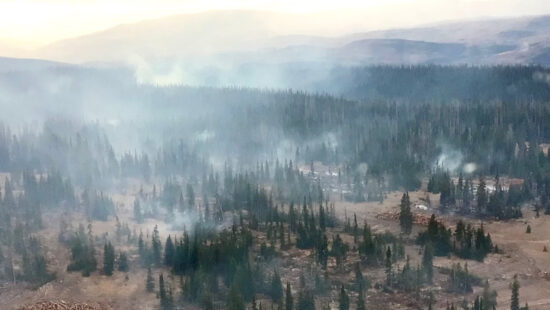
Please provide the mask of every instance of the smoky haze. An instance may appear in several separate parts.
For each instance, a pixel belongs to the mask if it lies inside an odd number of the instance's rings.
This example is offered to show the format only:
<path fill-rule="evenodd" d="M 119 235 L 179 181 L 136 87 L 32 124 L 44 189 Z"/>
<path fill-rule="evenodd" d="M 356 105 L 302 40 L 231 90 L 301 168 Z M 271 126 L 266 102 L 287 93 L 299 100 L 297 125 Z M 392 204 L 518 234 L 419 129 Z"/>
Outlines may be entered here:
<path fill-rule="evenodd" d="M 520 265 L 509 251 L 533 241 L 542 253 L 544 224 L 523 227 L 525 221 L 543 221 L 550 208 L 550 109 L 550 42 L 550 16 L 483 18 L 384 30 L 324 33 L 314 21 L 319 15 L 239 10 L 203 12 L 142 21 L 48 44 L 26 53 L 30 58 L 0 57 L 0 303 L 19 310 L 32 303 L 42 306 L 88 303 L 92 310 L 105 308 L 174 310 L 181 308 L 256 309 L 256 303 L 290 309 L 307 310 L 321 306 L 349 309 L 350 303 L 382 308 L 390 304 L 419 308 L 445 308 L 444 301 L 496 305 L 496 295 L 503 297 L 517 270 L 504 270 L 507 276 L 497 277 L 490 273 L 500 268 Z M 505 225 L 532 235 L 511 238 L 501 230 L 492 237 L 506 246 L 499 248 L 490 235 Z M 544 277 L 525 275 L 521 279 L 546 284 Z M 532 265 L 537 259 L 520 256 Z M 475 295 L 483 285 L 483 298 Z M 487 278 L 498 292 L 493 294 Z M 520 253 L 531 256 L 532 249 Z"/>

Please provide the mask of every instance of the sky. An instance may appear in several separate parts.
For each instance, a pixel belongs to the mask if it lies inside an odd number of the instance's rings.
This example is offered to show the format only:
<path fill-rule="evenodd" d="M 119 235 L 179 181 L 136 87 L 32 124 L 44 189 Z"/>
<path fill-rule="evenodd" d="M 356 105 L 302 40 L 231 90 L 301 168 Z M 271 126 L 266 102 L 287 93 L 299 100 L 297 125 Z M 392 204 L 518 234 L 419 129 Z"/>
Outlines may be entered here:
<path fill-rule="evenodd" d="M 210 10 L 232 10 L 241 9 L 275 11 L 299 14 L 317 14 L 328 22 L 347 23 L 349 27 L 339 27 L 338 29 L 361 31 L 410 26 L 440 21 L 477 18 L 531 15 L 538 15 L 550 13 L 550 0 L 340 0 L 336 1 L 332 0 L 0 0 L 0 41 L 21 47 L 35 47 L 63 39 L 82 35 L 98 31 L 124 23 L 129 23 L 176 14 L 193 13 Z"/>

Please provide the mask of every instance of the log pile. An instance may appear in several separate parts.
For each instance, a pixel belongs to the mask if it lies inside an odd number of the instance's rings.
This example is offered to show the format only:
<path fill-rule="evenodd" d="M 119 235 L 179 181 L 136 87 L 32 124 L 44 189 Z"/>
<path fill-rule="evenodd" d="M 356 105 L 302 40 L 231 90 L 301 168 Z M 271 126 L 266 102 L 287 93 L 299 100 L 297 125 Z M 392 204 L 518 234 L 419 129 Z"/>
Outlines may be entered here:
<path fill-rule="evenodd" d="M 413 223 L 419 225 L 423 226 L 427 226 L 431 217 L 431 215 L 421 214 L 417 213 L 413 213 Z M 377 219 L 390 220 L 399 220 L 399 212 L 384 212 L 376 215 Z"/>
<path fill-rule="evenodd" d="M 97 304 L 93 305 L 84 303 L 72 303 L 61 300 L 57 301 L 45 301 L 37 303 L 33 305 L 23 307 L 18 310 L 108 310 L 103 306 Z"/>

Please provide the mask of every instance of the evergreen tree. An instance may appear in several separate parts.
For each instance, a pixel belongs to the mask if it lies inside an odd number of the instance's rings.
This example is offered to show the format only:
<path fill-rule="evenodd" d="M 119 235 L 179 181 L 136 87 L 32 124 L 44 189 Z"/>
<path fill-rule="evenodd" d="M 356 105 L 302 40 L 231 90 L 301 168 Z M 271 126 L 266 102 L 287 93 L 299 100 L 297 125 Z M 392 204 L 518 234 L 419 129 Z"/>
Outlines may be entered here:
<path fill-rule="evenodd" d="M 189 208 L 194 208 L 195 202 L 195 194 L 192 186 L 189 182 L 187 185 L 186 191 L 187 189 L 187 196 Z"/>
<path fill-rule="evenodd" d="M 297 310 L 315 310 L 315 305 L 313 293 L 308 290 L 302 289 L 300 292 L 298 297 Z"/>
<path fill-rule="evenodd" d="M 293 298 L 291 290 L 291 287 L 289 282 L 288 281 L 286 286 L 285 303 L 285 310 L 294 310 L 293 307 Z"/>
<path fill-rule="evenodd" d="M 212 299 L 212 295 L 207 291 L 206 291 L 202 294 L 201 299 L 201 305 L 203 310 L 214 310 L 214 304 Z"/>
<path fill-rule="evenodd" d="M 152 249 L 153 261 L 158 267 L 161 263 L 162 251 L 162 247 L 159 235 L 158 227 L 159 226 L 155 225 L 152 237 Z"/>
<path fill-rule="evenodd" d="M 175 248 L 170 235 L 169 235 L 166 241 L 165 245 L 164 260 L 164 264 L 169 267 L 172 267 L 174 263 L 175 249 Z"/>
<path fill-rule="evenodd" d="M 153 292 L 155 287 L 154 280 L 152 274 L 151 268 L 149 266 L 147 270 L 146 285 L 146 291 L 149 292 Z"/>
<path fill-rule="evenodd" d="M 346 292 L 344 286 L 342 285 L 340 290 L 339 299 L 339 310 L 349 310 L 350 303 L 349 301 L 349 297 Z"/>
<path fill-rule="evenodd" d="M 142 223 L 143 221 L 143 215 L 140 204 L 139 199 L 136 198 L 134 201 L 133 210 L 134 216 L 134 220 L 139 223 Z"/>
<path fill-rule="evenodd" d="M 163 274 L 161 273 L 159 276 L 159 289 L 160 309 L 163 310 L 168 310 L 172 309 L 172 307 L 169 294 L 165 286 Z"/>
<path fill-rule="evenodd" d="M 426 281 L 427 279 L 428 283 L 432 283 L 433 277 L 433 248 L 430 242 L 424 247 L 424 251 L 422 259 L 422 267 L 424 272 L 426 276 Z"/>
<path fill-rule="evenodd" d="M 510 310 L 520 310 L 519 301 L 519 290 L 520 286 L 518 281 L 517 279 L 517 275 L 515 275 L 511 284 L 511 293 Z"/>
<path fill-rule="evenodd" d="M 105 275 L 110 276 L 113 274 L 115 257 L 115 251 L 113 245 L 109 242 L 104 245 L 103 270 Z"/>
<path fill-rule="evenodd" d="M 127 272 L 129 269 L 129 265 L 127 256 L 125 252 L 121 252 L 119 255 L 118 264 L 118 270 L 123 272 Z"/>
<path fill-rule="evenodd" d="M 392 254 L 391 249 L 388 245 L 386 252 L 385 263 L 386 284 L 387 285 L 391 286 L 392 282 Z"/>
<path fill-rule="evenodd" d="M 494 309 L 497 305 L 496 296 L 497 298 L 497 293 L 495 290 L 491 290 L 489 285 L 489 281 L 487 280 L 486 279 L 484 286 L 483 293 L 482 291 L 482 296 L 483 304 L 480 310 L 490 310 Z"/>
<path fill-rule="evenodd" d="M 319 209 L 319 226 L 322 232 L 323 230 L 323 233 L 326 229 L 326 222 L 325 211 L 322 205 L 323 204 L 320 204 Z"/>
<path fill-rule="evenodd" d="M 405 192 L 402 197 L 400 205 L 400 210 L 399 219 L 401 230 L 402 232 L 406 234 L 410 234 L 412 229 L 413 220 L 413 216 L 411 210 L 411 204 L 408 192 Z"/>
<path fill-rule="evenodd" d="M 227 306 L 226 306 L 228 310 L 245 310 L 245 305 L 239 292 L 236 286 L 232 286 L 229 294 L 227 302 Z"/>
<path fill-rule="evenodd" d="M 362 291 L 365 287 L 366 281 L 365 281 L 361 270 L 360 263 L 356 263 L 355 266 L 355 285 L 359 294 L 360 294 L 364 293 Z"/>
<path fill-rule="evenodd" d="M 283 294 L 283 288 L 281 280 L 279 275 L 277 271 L 276 270 L 273 274 L 272 279 L 270 284 L 269 295 L 275 303 L 277 303 L 281 301 Z"/>
<path fill-rule="evenodd" d="M 363 288 L 361 287 L 359 291 L 357 303 L 356 310 L 366 310 L 364 296 L 363 292 Z"/>
<path fill-rule="evenodd" d="M 484 178 L 480 176 L 479 183 L 477 190 L 477 202 L 478 214 L 484 214 L 487 203 L 487 197 L 486 186 Z"/>

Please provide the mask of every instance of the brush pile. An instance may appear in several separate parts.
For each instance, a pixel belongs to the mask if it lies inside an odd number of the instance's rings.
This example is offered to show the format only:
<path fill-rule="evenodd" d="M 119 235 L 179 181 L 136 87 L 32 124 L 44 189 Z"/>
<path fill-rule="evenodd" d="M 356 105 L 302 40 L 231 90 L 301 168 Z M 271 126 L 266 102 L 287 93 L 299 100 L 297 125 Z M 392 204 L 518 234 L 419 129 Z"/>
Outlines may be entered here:
<path fill-rule="evenodd" d="M 107 310 L 107 308 L 98 304 L 74 303 L 68 302 L 61 300 L 57 301 L 45 301 L 37 303 L 33 305 L 23 307 L 18 310 Z"/>
<path fill-rule="evenodd" d="M 431 215 L 415 213 L 413 213 L 413 223 L 419 225 L 423 226 L 427 226 L 430 220 Z M 390 220 L 399 220 L 399 212 L 383 212 L 376 215 L 377 219 Z"/>

